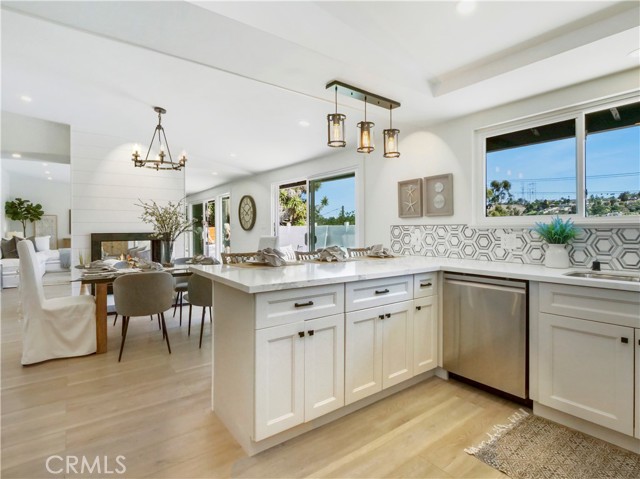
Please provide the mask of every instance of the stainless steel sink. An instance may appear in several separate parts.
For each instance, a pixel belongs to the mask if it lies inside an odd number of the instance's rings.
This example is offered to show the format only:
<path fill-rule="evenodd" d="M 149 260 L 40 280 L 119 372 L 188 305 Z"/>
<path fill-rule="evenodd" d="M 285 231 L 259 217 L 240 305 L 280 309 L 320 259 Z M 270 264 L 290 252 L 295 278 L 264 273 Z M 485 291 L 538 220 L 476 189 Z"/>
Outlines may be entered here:
<path fill-rule="evenodd" d="M 572 277 L 588 278 L 592 279 L 617 281 L 640 282 L 640 273 L 622 272 L 609 272 L 587 271 L 571 271 L 573 272 L 564 273 L 564 275 Z"/>

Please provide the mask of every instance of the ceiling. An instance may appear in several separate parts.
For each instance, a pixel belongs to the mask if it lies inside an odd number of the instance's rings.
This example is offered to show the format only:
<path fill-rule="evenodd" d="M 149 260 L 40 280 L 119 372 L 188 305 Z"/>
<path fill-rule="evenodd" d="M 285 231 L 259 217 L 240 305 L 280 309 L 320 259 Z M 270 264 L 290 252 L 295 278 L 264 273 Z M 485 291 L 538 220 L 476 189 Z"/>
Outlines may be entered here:
<path fill-rule="evenodd" d="M 453 2 L 2 2 L 2 110 L 71 125 L 73 129 L 113 135 L 126 143 L 139 143 L 146 148 L 156 123 L 155 104 L 168 109 L 163 122 L 173 156 L 185 149 L 189 159 L 186 171 L 186 193 L 192 193 L 242 177 L 333 153 L 326 145 L 326 115 L 333 110 L 333 95 L 324 85 L 334 78 L 403 103 L 394 113 L 394 125 L 406 131 L 638 66 L 638 59 L 627 54 L 640 47 L 640 9 L 637 2 L 559 1 L 478 2 L 472 14 L 459 15 Z M 339 110 L 347 115 L 348 148 L 356 143 L 355 124 L 362 119 L 362 104 L 342 96 Z M 369 107 L 368 118 L 377 123 L 378 136 L 388 121 L 388 111 Z M 29 103 L 20 99 L 25 94 L 33 99 Z"/>

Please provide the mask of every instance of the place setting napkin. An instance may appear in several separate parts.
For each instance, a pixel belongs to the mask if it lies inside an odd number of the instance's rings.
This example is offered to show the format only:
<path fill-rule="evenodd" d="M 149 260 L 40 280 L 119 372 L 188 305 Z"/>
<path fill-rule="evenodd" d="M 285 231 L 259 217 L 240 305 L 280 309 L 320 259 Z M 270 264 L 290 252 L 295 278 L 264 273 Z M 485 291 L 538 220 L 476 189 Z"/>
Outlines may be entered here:
<path fill-rule="evenodd" d="M 367 257 L 380 258 L 391 258 L 395 256 L 390 252 L 388 248 L 384 248 L 381 244 L 375 244 L 370 247 L 367 253 Z"/>
<path fill-rule="evenodd" d="M 334 261 L 339 262 L 343 262 L 348 260 L 347 253 L 343 249 L 338 246 L 332 246 L 318 250 L 318 254 L 317 261 L 326 262 L 332 262 Z"/>

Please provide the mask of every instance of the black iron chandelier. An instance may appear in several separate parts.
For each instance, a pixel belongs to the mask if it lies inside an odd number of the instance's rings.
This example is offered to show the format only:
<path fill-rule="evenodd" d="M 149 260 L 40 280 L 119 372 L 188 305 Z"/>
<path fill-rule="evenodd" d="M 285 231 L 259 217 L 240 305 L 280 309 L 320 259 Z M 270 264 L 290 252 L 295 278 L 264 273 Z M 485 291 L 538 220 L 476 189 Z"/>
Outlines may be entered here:
<path fill-rule="evenodd" d="M 158 170 L 175 170 L 179 171 L 186 166 L 186 154 L 183 152 L 177 162 L 173 161 L 172 157 L 166 137 L 164 129 L 161 124 L 161 118 L 162 114 L 166 114 L 166 109 L 157 106 L 153 108 L 158 114 L 158 123 L 154 131 L 149 148 L 143 161 L 140 157 L 140 149 L 138 145 L 135 145 L 132 155 L 132 159 L 135 167 L 143 167 Z M 151 159 L 149 159 L 154 140 L 157 134 L 158 140 L 159 153 Z"/>
<path fill-rule="evenodd" d="M 338 113 L 337 102 L 337 92 L 364 101 L 365 113 L 364 121 L 358 122 L 359 134 L 357 153 L 371 153 L 375 148 L 373 140 L 373 122 L 367 121 L 366 112 L 367 103 L 388 109 L 390 114 L 390 127 L 383 131 L 384 143 L 384 158 L 397 158 L 401 155 L 398 150 L 399 135 L 400 131 L 392 127 L 391 112 L 394 108 L 401 107 L 400 103 L 363 90 L 353 86 L 334 80 L 326 85 L 326 89 L 334 87 L 335 93 L 335 113 L 327 115 L 328 125 L 328 146 L 335 147 L 345 147 L 345 115 Z"/>

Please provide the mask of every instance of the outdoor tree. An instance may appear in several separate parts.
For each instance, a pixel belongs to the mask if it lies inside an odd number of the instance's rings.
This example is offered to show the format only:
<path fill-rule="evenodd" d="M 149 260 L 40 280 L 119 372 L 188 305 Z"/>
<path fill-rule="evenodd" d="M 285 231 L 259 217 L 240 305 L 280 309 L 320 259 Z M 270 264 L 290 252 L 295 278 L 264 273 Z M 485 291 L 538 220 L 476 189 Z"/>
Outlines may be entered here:
<path fill-rule="evenodd" d="M 5 202 L 5 213 L 12 221 L 18 221 L 22 224 L 23 232 L 23 237 L 26 237 L 26 225 L 27 221 L 32 223 L 41 219 L 44 214 L 41 204 L 34 204 L 29 200 L 24 200 L 20 198 L 16 198 L 15 200 Z"/>

